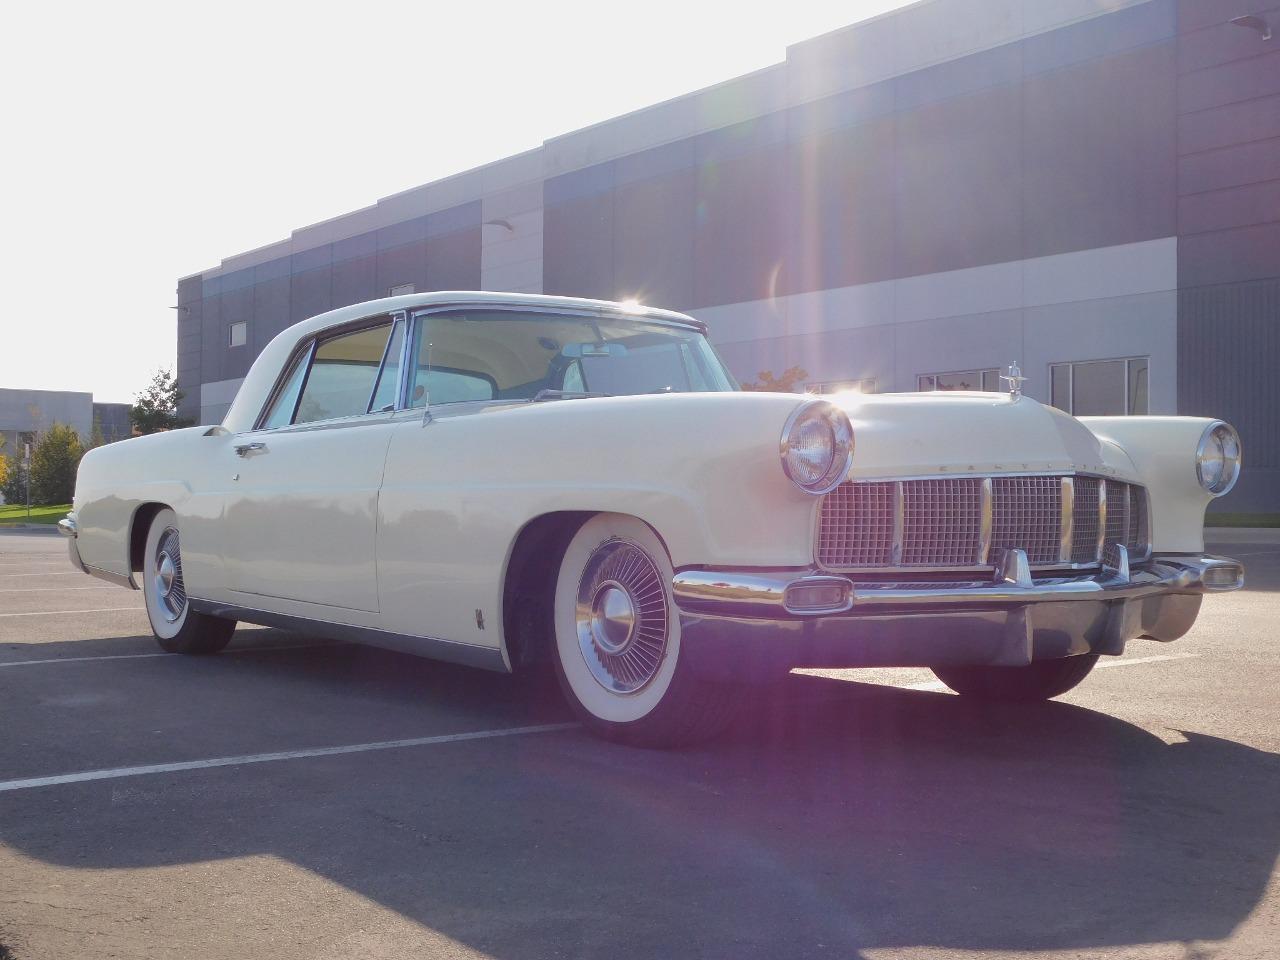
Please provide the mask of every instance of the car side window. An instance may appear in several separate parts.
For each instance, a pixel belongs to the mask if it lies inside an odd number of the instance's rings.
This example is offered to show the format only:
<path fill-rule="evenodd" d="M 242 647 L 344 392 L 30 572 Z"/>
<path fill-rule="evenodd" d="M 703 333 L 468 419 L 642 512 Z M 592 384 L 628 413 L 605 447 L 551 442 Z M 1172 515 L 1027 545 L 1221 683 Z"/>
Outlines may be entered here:
<path fill-rule="evenodd" d="M 277 395 L 262 423 L 262 428 L 271 429 L 288 425 L 291 421 L 307 368 L 307 360 L 311 350 L 307 349 L 300 352 L 295 356 L 283 386 Z"/>
<path fill-rule="evenodd" d="M 396 320 L 390 338 L 387 344 L 385 360 L 379 374 L 373 396 L 369 406 L 369 412 L 376 412 L 394 409 L 396 405 L 396 392 L 399 385 L 400 360 L 404 336 L 404 322 Z"/>
<path fill-rule="evenodd" d="M 328 339 L 318 344 L 303 386 L 293 423 L 298 424 L 363 414 L 368 411 L 385 353 L 392 324 L 388 322 Z"/>

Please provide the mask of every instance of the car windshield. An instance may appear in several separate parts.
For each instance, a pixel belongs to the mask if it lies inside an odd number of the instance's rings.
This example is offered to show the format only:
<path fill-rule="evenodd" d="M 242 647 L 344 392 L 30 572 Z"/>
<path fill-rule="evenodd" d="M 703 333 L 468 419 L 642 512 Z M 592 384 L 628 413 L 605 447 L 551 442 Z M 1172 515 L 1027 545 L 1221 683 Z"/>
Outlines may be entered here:
<path fill-rule="evenodd" d="M 424 314 L 418 323 L 413 353 L 417 360 L 409 400 L 414 407 L 461 402 L 554 399 L 602 395 L 628 395 L 671 392 L 715 392 L 736 390 L 737 385 L 703 335 L 693 328 L 627 317 L 488 310 Z"/>

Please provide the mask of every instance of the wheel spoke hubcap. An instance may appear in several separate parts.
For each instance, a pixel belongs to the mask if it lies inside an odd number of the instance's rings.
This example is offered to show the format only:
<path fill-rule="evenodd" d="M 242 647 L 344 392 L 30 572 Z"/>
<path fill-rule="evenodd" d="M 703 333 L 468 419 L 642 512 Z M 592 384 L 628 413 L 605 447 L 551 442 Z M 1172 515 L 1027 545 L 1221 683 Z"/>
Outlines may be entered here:
<path fill-rule="evenodd" d="M 153 585 L 159 609 L 164 618 L 170 622 L 176 621 L 182 614 L 187 602 L 183 580 L 178 537 L 177 531 L 169 527 L 162 535 L 156 549 Z"/>
<path fill-rule="evenodd" d="M 635 693 L 647 686 L 657 674 L 665 657 L 668 631 L 668 612 L 665 589 L 658 569 L 644 550 L 630 541 L 610 540 L 594 550 L 584 569 L 577 594 L 577 632 L 581 654 L 594 679 L 606 689 L 619 694 Z"/>

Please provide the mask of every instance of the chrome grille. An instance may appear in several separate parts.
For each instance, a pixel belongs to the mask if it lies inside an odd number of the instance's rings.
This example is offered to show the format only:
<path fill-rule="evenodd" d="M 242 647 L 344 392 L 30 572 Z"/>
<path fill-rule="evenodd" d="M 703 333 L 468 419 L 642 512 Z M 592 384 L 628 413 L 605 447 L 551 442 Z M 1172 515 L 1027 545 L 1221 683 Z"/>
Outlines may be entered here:
<path fill-rule="evenodd" d="M 903 565 L 969 566 L 976 563 L 981 519 L 980 492 L 981 481 L 977 479 L 939 479 L 914 481 L 903 484 L 904 514 L 902 556 Z"/>
<path fill-rule="evenodd" d="M 821 500 L 815 556 L 820 566 L 834 570 L 920 568 L 972 569 L 994 565 L 1003 549 L 1025 549 L 1029 562 L 1038 567 L 1097 566 L 1104 544 L 1124 543 L 1134 561 L 1148 556 L 1150 535 L 1146 491 L 1141 487 L 1091 476 L 999 476 L 991 478 L 934 478 L 893 481 L 844 482 Z M 990 515 L 984 518 L 984 485 L 990 490 Z M 1099 537 L 1103 511 L 1100 502 L 1105 489 L 1105 536 Z M 1071 488 L 1071 509 L 1065 509 L 1063 486 Z"/>
<path fill-rule="evenodd" d="M 1106 481 L 1106 506 L 1105 543 L 1123 542 L 1127 544 L 1130 511 L 1129 496 L 1129 485 L 1111 481 Z"/>
<path fill-rule="evenodd" d="M 1099 493 L 1101 481 L 1095 477 L 1076 477 L 1074 481 L 1074 490 L 1073 529 L 1071 559 L 1073 563 L 1093 563 L 1097 557 L 1099 531 Z"/>
<path fill-rule="evenodd" d="M 1130 517 L 1127 544 L 1131 554 L 1140 557 L 1145 555 L 1148 550 L 1150 541 L 1147 496 L 1145 488 L 1133 485 L 1130 489 Z"/>
<path fill-rule="evenodd" d="M 998 477 L 993 482 L 993 503 L 992 550 L 1020 548 L 1025 550 L 1030 564 L 1043 564 L 1057 562 L 1061 545 L 1061 478 L 1056 476 Z"/>
<path fill-rule="evenodd" d="M 834 567 L 866 567 L 887 566 L 891 564 L 894 541 L 896 484 L 887 482 L 843 483 L 824 497 L 821 509 L 818 537 L 822 564 Z"/>

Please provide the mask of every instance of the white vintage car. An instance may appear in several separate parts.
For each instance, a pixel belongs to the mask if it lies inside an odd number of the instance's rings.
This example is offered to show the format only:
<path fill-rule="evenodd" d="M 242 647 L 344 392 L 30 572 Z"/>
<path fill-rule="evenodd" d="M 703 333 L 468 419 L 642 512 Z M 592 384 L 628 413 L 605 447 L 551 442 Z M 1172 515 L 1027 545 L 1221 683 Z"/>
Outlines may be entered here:
<path fill-rule="evenodd" d="M 1222 421 L 1181 417 L 1074 418 L 1019 394 L 1016 370 L 1010 392 L 811 396 L 740 391 L 705 338 L 704 324 L 685 315 L 624 304 L 543 296 L 434 292 L 344 307 L 292 326 L 274 339 L 255 361 L 223 423 L 138 438 L 91 450 L 80 465 L 73 513 L 62 523 L 77 568 L 143 592 L 153 631 L 165 651 L 207 655 L 226 645 L 237 621 L 279 626 L 507 672 L 553 664 L 569 703 L 588 728 L 614 739 L 651 746 L 686 742 L 720 728 L 745 685 L 797 666 L 928 666 L 956 692 L 977 697 L 1032 700 L 1063 694 L 1132 639 L 1177 640 L 1194 624 L 1203 594 L 1242 586 L 1241 563 L 1203 554 L 1204 507 L 1233 486 L 1240 468 L 1240 438 Z"/>

